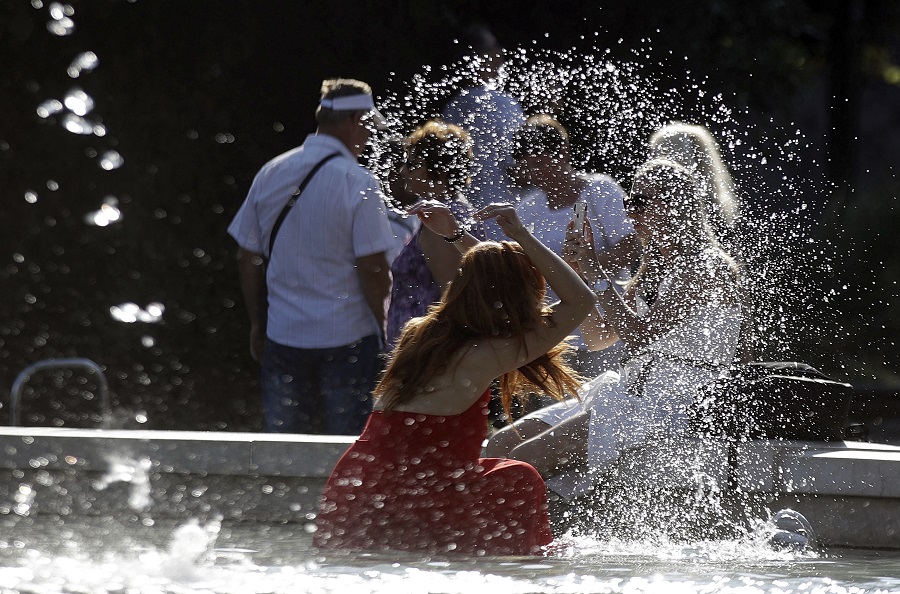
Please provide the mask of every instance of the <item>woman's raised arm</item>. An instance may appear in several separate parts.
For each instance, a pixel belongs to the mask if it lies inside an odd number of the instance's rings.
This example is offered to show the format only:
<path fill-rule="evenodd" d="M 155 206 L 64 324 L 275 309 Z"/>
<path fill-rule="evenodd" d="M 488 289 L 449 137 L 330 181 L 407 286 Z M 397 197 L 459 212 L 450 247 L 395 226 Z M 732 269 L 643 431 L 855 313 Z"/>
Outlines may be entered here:
<path fill-rule="evenodd" d="M 544 325 L 527 333 L 525 337 L 526 353 L 520 353 L 516 344 L 495 344 L 494 348 L 502 365 L 510 370 L 515 369 L 545 353 L 574 331 L 594 307 L 594 295 L 577 274 L 556 254 L 540 242 L 522 223 L 511 204 L 490 204 L 474 214 L 477 220 L 495 219 L 505 234 L 519 244 L 559 298 L 559 302 L 551 306 L 553 324 Z"/>

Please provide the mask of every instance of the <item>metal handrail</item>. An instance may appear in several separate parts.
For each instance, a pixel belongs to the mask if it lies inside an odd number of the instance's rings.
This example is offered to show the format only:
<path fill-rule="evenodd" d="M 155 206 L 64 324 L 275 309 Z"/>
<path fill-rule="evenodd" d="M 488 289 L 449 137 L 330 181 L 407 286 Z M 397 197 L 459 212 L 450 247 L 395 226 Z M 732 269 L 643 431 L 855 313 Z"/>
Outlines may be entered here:
<path fill-rule="evenodd" d="M 98 378 L 102 415 L 101 428 L 108 428 L 111 408 L 108 381 L 100 366 L 90 359 L 82 358 L 63 358 L 59 359 L 49 359 L 37 362 L 27 367 L 19 373 L 14 382 L 10 394 L 10 426 L 19 426 L 21 420 L 20 401 L 25 384 L 29 381 L 34 373 L 47 369 L 82 368 L 96 374 Z"/>

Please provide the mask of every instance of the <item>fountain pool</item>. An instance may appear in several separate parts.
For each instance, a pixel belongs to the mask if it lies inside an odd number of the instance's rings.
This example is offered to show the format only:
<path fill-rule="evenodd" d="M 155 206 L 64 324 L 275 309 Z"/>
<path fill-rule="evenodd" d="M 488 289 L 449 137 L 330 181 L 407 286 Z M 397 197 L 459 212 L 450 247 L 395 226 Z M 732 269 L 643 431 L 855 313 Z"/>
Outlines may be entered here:
<path fill-rule="evenodd" d="M 792 505 L 804 506 L 814 522 L 830 521 L 819 534 L 830 547 L 820 553 L 778 552 L 767 546 L 764 531 L 729 539 L 683 542 L 651 537 L 625 540 L 587 536 L 563 538 L 552 555 L 536 558 L 423 558 L 405 554 L 322 556 L 311 547 L 314 501 L 332 465 L 348 440 L 239 434 L 9 428 L 0 439 L 0 593 L 186 593 L 354 592 L 635 593 L 649 592 L 818 593 L 898 592 L 900 583 L 900 550 L 897 476 L 900 454 L 888 448 L 813 444 L 758 444 L 730 453 L 748 472 L 738 476 L 729 473 L 714 445 L 703 476 Z M 643 157 L 643 144 L 651 132 L 672 119 L 700 120 L 715 129 L 734 174 L 748 190 L 756 246 L 804 246 L 797 221 L 820 191 L 790 174 L 799 150 L 810 142 L 803 134 L 749 128 L 739 123 L 744 114 L 687 77 L 679 89 L 647 75 L 640 63 L 619 63 L 603 52 L 556 54 L 539 50 L 514 52 L 506 70 L 506 88 L 520 96 L 531 111 L 556 110 L 572 119 L 581 150 L 575 156 L 578 167 L 606 170 L 625 181 Z M 101 149 L 83 146 L 107 177 L 127 163 L 141 163 L 139 156 L 108 150 L 124 128 L 100 117 L 104 102 L 93 103 L 90 78 L 77 89 L 48 78 L 32 106 L 40 119 Z M 778 305 L 763 318 L 769 345 L 786 345 L 790 337 L 804 334 L 780 306 L 806 296 L 806 271 L 813 266 L 800 254 L 791 259 L 759 249 L 768 300 Z M 423 75 L 383 103 L 403 131 L 436 108 L 460 81 L 449 75 L 437 81 Z M 97 208 L 83 220 L 106 243 L 108 234 L 141 218 L 131 201 L 133 217 L 124 220 L 116 197 L 93 192 L 86 196 Z M 142 323 L 141 348 L 159 350 L 157 326 L 165 308 L 105 303 L 116 323 Z M 48 32 L 61 38 L 74 32 L 73 7 L 51 3 Z M 73 53 L 69 77 L 90 72 L 108 55 Z M 41 179 L 48 192 L 25 191 L 24 202 L 43 209 L 60 184 Z M 145 217 L 174 219 L 160 197 L 152 195 Z M 191 244 L 187 263 L 195 269 L 208 255 Z M 194 129 L 177 131 L 182 143 L 194 143 L 201 135 Z M 235 141 L 234 134 L 221 132 L 214 141 L 225 149 Z M 142 253 L 138 272 L 149 278 L 154 270 Z M 163 192 L 190 203 L 186 188 Z M 72 248 L 73 260 L 91 260 Z M 67 262 L 54 251 L 54 266 Z M 62 311 L 79 311 L 66 302 Z M 153 174 L 158 166 L 142 163 Z"/>
<path fill-rule="evenodd" d="M 220 526 L 159 522 L 149 527 L 128 518 L 79 518 L 3 521 L 5 546 L 0 552 L 0 591 L 7 593 L 127 592 L 131 594 L 209 592 L 242 594 L 280 592 L 392 593 L 405 592 L 465 593 L 490 591 L 496 594 L 543 593 L 637 593 L 654 592 L 703 593 L 824 593 L 900 592 L 900 553 L 836 550 L 821 554 L 779 553 L 768 548 L 762 540 L 713 541 L 684 544 L 597 541 L 585 538 L 573 539 L 552 557 L 530 558 L 424 559 L 402 554 L 355 555 L 322 557 L 311 546 L 311 536 L 300 524 L 224 523 Z"/>
<path fill-rule="evenodd" d="M 672 484 L 687 484 L 696 477 L 750 492 L 780 508 L 788 501 L 809 516 L 826 548 L 820 552 L 776 551 L 767 544 L 768 532 L 763 526 L 731 538 L 674 540 L 661 532 L 629 539 L 570 534 L 560 538 L 545 557 L 513 558 L 422 557 L 406 553 L 322 555 L 311 546 L 316 498 L 330 469 L 353 438 L 157 431 L 131 431 L 13 427 L 0 430 L 0 446 L 6 455 L 0 465 L 0 593 L 185 593 L 353 592 L 638 593 L 646 592 L 843 593 L 900 591 L 900 551 L 898 493 L 888 480 L 876 485 L 875 476 L 896 476 L 900 448 L 871 444 L 755 441 L 730 454 L 744 471 L 731 477 L 721 444 L 695 440 L 674 444 L 684 456 L 664 471 Z M 646 449 L 632 453 L 632 467 L 651 467 L 650 459 L 672 459 L 671 451 Z M 636 485 L 653 479 L 649 474 L 629 477 Z"/>

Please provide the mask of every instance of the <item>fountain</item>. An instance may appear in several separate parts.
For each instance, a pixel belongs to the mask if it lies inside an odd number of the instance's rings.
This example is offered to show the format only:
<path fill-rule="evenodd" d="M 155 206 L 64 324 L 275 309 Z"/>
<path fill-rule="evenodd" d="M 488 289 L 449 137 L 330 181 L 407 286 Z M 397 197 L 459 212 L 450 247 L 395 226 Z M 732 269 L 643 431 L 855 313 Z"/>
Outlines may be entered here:
<path fill-rule="evenodd" d="M 311 547 L 316 497 L 335 461 L 352 440 L 343 437 L 16 426 L 0 430 L 0 527 L 0 590 L 7 592 L 371 592 L 425 591 L 568 592 L 815 592 L 893 591 L 900 587 L 896 557 L 887 553 L 845 552 L 840 548 L 898 549 L 900 491 L 885 478 L 897 473 L 900 451 L 890 446 L 839 441 L 684 439 L 636 448 L 624 456 L 589 509 L 555 504 L 558 526 L 573 525 L 546 557 L 523 559 L 423 558 L 407 554 L 352 554 L 323 557 Z M 651 131 L 673 119 L 703 121 L 715 130 L 738 179 L 747 192 L 749 246 L 746 255 L 768 287 L 757 295 L 762 313 L 756 347 L 771 360 L 787 354 L 795 334 L 818 335 L 821 318 L 792 316 L 786 302 L 801 310 L 818 299 L 805 285 L 806 273 L 829 265 L 798 229 L 797 219 L 814 210 L 795 183 L 780 180 L 806 141 L 794 131 L 754 127 L 746 122 L 748 114 L 729 107 L 726 98 L 709 95 L 701 82 L 666 83 L 651 76 L 636 51 L 633 63 L 614 60 L 604 51 L 561 53 L 522 49 L 512 52 L 502 84 L 531 110 L 548 109 L 569 120 L 581 167 L 607 171 L 627 184 Z M 460 79 L 458 70 L 429 68 L 384 98 L 383 107 L 403 132 L 435 112 Z M 39 118 L 53 118 L 67 133 L 104 138 L 109 130 L 96 115 L 87 83 L 58 98 L 45 98 L 34 107 Z M 771 547 L 778 523 L 767 524 L 768 513 L 788 507 L 806 512 L 826 553 Z M 156 301 L 145 307 L 128 302 L 107 306 L 116 323 L 156 324 L 170 314 Z M 108 195 L 82 220 L 99 228 L 123 223 L 118 198 Z M 49 8 L 48 35 L 70 36 L 76 29 L 73 7 L 55 2 Z M 74 80 L 95 71 L 104 56 L 82 51 L 72 58 L 67 73 Z M 95 151 L 99 173 L 117 170 L 129 157 L 127 151 Z M 804 251 L 795 258 L 780 258 L 775 250 L 788 244 Z M 149 331 L 140 338 L 148 350 L 157 346 Z M 30 205 L 42 199 L 35 190 L 24 197 Z M 146 422 L 145 413 L 136 413 L 136 424 Z"/>

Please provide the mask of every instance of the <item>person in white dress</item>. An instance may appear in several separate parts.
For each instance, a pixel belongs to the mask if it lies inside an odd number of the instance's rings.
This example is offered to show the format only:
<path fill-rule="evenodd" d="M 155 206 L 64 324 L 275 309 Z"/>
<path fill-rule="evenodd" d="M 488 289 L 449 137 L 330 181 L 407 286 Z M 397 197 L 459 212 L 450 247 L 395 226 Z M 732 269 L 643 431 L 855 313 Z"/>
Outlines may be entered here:
<path fill-rule="evenodd" d="M 738 286 L 739 269 L 710 232 L 698 183 L 691 171 L 671 161 L 656 158 L 639 167 L 624 205 L 643 248 L 641 267 L 621 295 L 609 275 L 599 265 L 589 220 L 583 231 L 570 224 L 563 250 L 563 257 L 595 291 L 603 315 L 591 317 L 580 329 L 590 348 L 602 349 L 621 339 L 630 351 L 619 370 L 602 374 L 581 387 L 580 402 L 573 399 L 536 411 L 493 435 L 485 455 L 512 458 L 532 463 L 547 480 L 549 488 L 565 498 L 575 497 L 591 489 L 596 477 L 611 466 L 626 449 L 657 437 L 680 434 L 686 428 L 687 412 L 699 386 L 724 374 L 733 362 L 742 321 Z"/>

